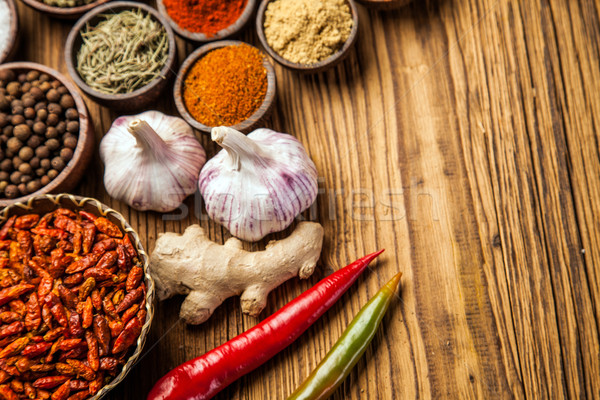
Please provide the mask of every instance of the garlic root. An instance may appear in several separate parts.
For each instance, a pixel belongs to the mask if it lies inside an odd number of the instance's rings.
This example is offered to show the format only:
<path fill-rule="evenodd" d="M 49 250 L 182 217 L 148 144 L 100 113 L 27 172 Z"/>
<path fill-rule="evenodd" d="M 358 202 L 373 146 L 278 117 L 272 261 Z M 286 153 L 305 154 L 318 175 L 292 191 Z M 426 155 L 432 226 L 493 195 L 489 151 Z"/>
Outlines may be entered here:
<path fill-rule="evenodd" d="M 190 324 L 199 324 L 207 320 L 218 306 L 227 298 L 236 295 L 241 295 L 241 308 L 244 313 L 257 317 L 265 307 L 269 292 L 287 280 L 296 276 L 307 278 L 313 273 L 321 251 L 324 230 L 320 224 L 313 222 L 301 222 L 288 238 L 270 242 L 264 251 L 250 252 L 241 249 L 242 243 L 236 238 L 229 238 L 223 246 L 211 241 L 199 225 L 190 225 L 182 235 L 171 233 L 162 234 L 157 240 L 150 262 L 150 272 L 155 280 L 159 299 L 163 300 L 178 294 L 188 295 L 180 308 L 180 317 Z"/>

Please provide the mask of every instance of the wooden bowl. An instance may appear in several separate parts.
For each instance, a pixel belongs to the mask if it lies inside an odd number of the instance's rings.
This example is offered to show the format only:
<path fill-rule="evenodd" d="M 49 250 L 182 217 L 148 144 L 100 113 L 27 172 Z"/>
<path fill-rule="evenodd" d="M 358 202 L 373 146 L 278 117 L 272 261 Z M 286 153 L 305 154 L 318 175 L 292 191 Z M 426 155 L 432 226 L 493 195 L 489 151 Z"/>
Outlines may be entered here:
<path fill-rule="evenodd" d="M 179 26 L 171 17 L 168 13 L 162 0 L 157 0 L 157 7 L 161 14 L 166 17 L 174 31 L 183 38 L 195 42 L 203 43 L 226 39 L 235 35 L 241 31 L 247 24 L 250 20 L 256 5 L 256 0 L 248 0 L 248 1 L 244 10 L 240 16 L 233 24 L 226 28 L 219 31 L 212 36 L 208 36 L 202 33 L 191 32 Z"/>
<path fill-rule="evenodd" d="M 176 79 L 173 92 L 175 103 L 179 113 L 190 125 L 196 129 L 206 133 L 210 133 L 213 127 L 202 124 L 192 117 L 185 105 L 183 97 L 183 85 L 189 71 L 194 64 L 204 56 L 213 50 L 229 46 L 243 44 L 251 46 L 245 42 L 228 40 L 210 43 L 199 48 L 187 57 L 183 63 Z M 267 90 L 262 105 L 247 119 L 236 125 L 232 126 L 232 128 L 244 133 L 249 132 L 261 122 L 269 116 L 272 110 L 276 92 L 276 77 L 274 69 L 268 58 L 264 54 L 263 64 L 267 71 Z"/>
<path fill-rule="evenodd" d="M 2 52 L 0 52 L 0 64 L 11 59 L 14 55 L 16 51 L 19 38 L 18 31 L 19 25 L 18 18 L 18 14 L 16 5 L 15 0 L 6 0 L 9 10 L 10 15 L 11 15 L 9 31 L 8 42 L 6 46 Z"/>
<path fill-rule="evenodd" d="M 28 6 L 40 12 L 55 18 L 70 20 L 77 19 L 90 10 L 112 0 L 97 0 L 85 5 L 73 7 L 60 7 L 48 5 L 39 0 L 21 0 Z"/>
<path fill-rule="evenodd" d="M 413 0 L 355 0 L 360 3 L 366 7 L 381 10 L 388 10 L 400 8 L 409 4 Z"/>
<path fill-rule="evenodd" d="M 131 112 L 141 110 L 159 98 L 160 94 L 167 86 L 175 74 L 176 50 L 175 36 L 166 19 L 153 8 L 141 3 L 126 1 L 116 1 L 96 8 L 86 14 L 78 20 L 70 32 L 67 38 L 65 50 L 67 68 L 73 80 L 86 95 L 98 103 L 107 107 L 117 109 L 121 112 Z M 108 94 L 97 91 L 84 82 L 77 71 L 77 54 L 82 44 L 82 39 L 80 33 L 88 23 L 93 26 L 103 20 L 103 14 L 113 14 L 121 11 L 134 9 L 138 8 L 151 15 L 164 26 L 168 37 L 169 45 L 168 58 L 161 72 L 160 76 L 141 88 L 129 93 L 119 94 Z"/>
<path fill-rule="evenodd" d="M 74 188 L 85 173 L 87 167 L 93 156 L 94 144 L 94 128 L 89 116 L 85 103 L 73 84 L 58 72 L 43 65 L 29 62 L 17 62 L 0 65 L 0 71 L 5 70 L 12 70 L 23 71 L 36 70 L 40 72 L 45 73 L 61 82 L 68 90 L 75 101 L 76 107 L 79 114 L 79 120 L 80 130 L 78 134 L 78 141 L 72 158 L 59 175 L 48 184 L 32 194 L 13 199 L 0 198 L 0 206 L 4 207 L 10 204 L 18 202 L 22 202 L 32 197 L 50 193 L 58 193 L 70 190 Z"/>
<path fill-rule="evenodd" d="M 147 313 L 146 320 L 142 327 L 140 335 L 137 340 L 136 347 L 133 353 L 127 360 L 120 373 L 110 382 L 101 388 L 97 394 L 90 398 L 90 400 L 98 400 L 122 381 L 133 367 L 140 355 L 150 328 L 154 313 L 153 303 L 155 295 L 155 285 L 148 268 L 149 258 L 142 245 L 139 236 L 121 214 L 95 199 L 76 196 L 68 194 L 61 194 L 57 195 L 44 195 L 29 198 L 26 202 L 15 203 L 5 208 L 0 211 L 0 226 L 12 215 L 22 215 L 32 213 L 39 213 L 44 214 L 59 208 L 66 208 L 74 211 L 83 210 L 95 215 L 105 217 L 118 226 L 124 233 L 128 234 L 132 244 L 136 247 L 144 272 L 144 281 L 146 285 L 146 298 L 145 309 Z"/>
<path fill-rule="evenodd" d="M 353 0 L 345 0 L 350 8 L 353 20 L 353 26 L 350 35 L 340 50 L 335 53 L 326 59 L 313 64 L 305 64 L 295 63 L 288 60 L 279 55 L 276 51 L 271 48 L 267 41 L 264 30 L 264 26 L 265 14 L 268 4 L 275 0 L 263 0 L 260 5 L 257 13 L 256 24 L 256 28 L 260 42 L 270 56 L 280 64 L 292 70 L 304 73 L 316 73 L 324 71 L 333 67 L 342 61 L 349 53 L 357 38 L 358 30 L 358 14 L 356 6 Z"/>

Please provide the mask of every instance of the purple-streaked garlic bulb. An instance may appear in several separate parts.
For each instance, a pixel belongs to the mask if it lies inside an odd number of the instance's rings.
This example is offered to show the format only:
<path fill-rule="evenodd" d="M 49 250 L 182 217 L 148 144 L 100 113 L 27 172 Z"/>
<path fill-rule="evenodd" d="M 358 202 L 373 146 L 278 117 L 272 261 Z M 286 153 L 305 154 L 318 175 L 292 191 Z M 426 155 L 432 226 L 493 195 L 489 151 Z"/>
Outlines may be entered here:
<path fill-rule="evenodd" d="M 176 209 L 187 196 L 195 192 L 199 173 L 206 160 L 205 151 L 196 138 L 192 129 L 183 119 L 166 115 L 157 111 L 149 111 L 133 116 L 123 116 L 116 119 L 100 144 L 100 155 L 105 167 L 104 182 L 106 190 L 111 197 L 124 202 L 138 210 L 150 210 L 166 212 Z"/>
<path fill-rule="evenodd" d="M 317 172 L 314 164 L 301 143 L 293 136 L 267 129 L 259 129 L 245 135 L 229 127 L 214 127 L 211 132 L 212 140 L 224 148 L 214 157 L 208 161 L 200 173 L 199 184 L 200 191 L 204 199 L 208 215 L 214 220 L 227 228 L 234 236 L 247 241 L 256 241 L 271 233 L 281 231 L 290 225 L 296 216 L 305 210 L 315 201 L 317 193 Z"/>

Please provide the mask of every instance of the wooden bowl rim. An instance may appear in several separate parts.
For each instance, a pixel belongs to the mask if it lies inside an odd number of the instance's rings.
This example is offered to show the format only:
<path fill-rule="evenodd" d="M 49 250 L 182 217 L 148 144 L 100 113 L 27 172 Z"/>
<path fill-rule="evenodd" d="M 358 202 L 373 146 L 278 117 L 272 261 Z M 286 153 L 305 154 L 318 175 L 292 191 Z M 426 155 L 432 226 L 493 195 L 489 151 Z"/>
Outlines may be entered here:
<path fill-rule="evenodd" d="M 145 95 L 150 92 L 161 83 L 161 80 L 166 78 L 173 67 L 176 55 L 176 45 L 175 36 L 167 20 L 155 9 L 145 4 L 131 1 L 114 1 L 107 4 L 95 8 L 84 15 L 77 21 L 69 33 L 65 45 L 65 55 L 67 68 L 71 77 L 80 89 L 89 96 L 107 102 L 131 100 Z M 164 27 L 168 37 L 169 43 L 168 57 L 164 66 L 159 76 L 144 86 L 132 92 L 120 94 L 108 94 L 97 91 L 88 85 L 80 76 L 75 67 L 74 58 L 76 54 L 74 47 L 79 33 L 91 19 L 107 11 L 124 10 L 133 8 L 138 8 L 152 15 Z"/>
<path fill-rule="evenodd" d="M 10 25 L 8 37 L 8 44 L 5 48 L 0 55 L 0 64 L 4 63 L 13 51 L 15 46 L 17 42 L 17 38 L 19 27 L 19 17 L 17 8 L 16 4 L 16 0 L 6 0 L 9 10 L 10 15 L 11 13 Z"/>
<path fill-rule="evenodd" d="M 194 128 L 206 133 L 210 133 L 213 127 L 205 125 L 193 118 L 186 108 L 183 98 L 183 84 L 190 69 L 194 64 L 211 51 L 220 48 L 244 44 L 259 50 L 263 56 L 263 65 L 267 71 L 267 91 L 262 104 L 252 115 L 242 122 L 230 127 L 243 132 L 248 130 L 261 120 L 262 117 L 269 111 L 273 104 L 276 92 L 276 74 L 273 66 L 269 61 L 267 55 L 262 51 L 256 47 L 243 41 L 231 40 L 224 40 L 210 43 L 203 46 L 197 49 L 186 58 L 181 67 L 177 76 L 174 87 L 173 92 L 176 107 L 181 116 Z"/>
<path fill-rule="evenodd" d="M 21 214 L 31 213 L 40 202 L 50 202 L 51 207 L 65 207 L 73 209 L 84 209 L 87 204 L 99 212 L 96 215 L 105 217 L 119 223 L 123 232 L 133 238 L 133 243 L 143 264 L 144 276 L 147 289 L 145 306 L 147 314 L 141 333 L 136 342 L 136 348 L 123 367 L 120 373 L 107 384 L 103 386 L 97 394 L 90 398 L 90 400 L 98 400 L 120 383 L 134 366 L 142 351 L 154 317 L 154 310 L 155 284 L 149 270 L 149 257 L 142 245 L 139 235 L 131 226 L 122 214 L 96 199 L 63 193 L 64 194 L 52 195 L 48 194 L 32 197 L 23 202 L 14 203 L 0 210 L 0 225 L 14 213 Z"/>
<path fill-rule="evenodd" d="M 293 70 L 308 73 L 314 73 L 323 71 L 333 67 L 343 60 L 349 54 L 350 50 L 355 43 L 357 38 L 359 25 L 358 11 L 354 0 L 345 0 L 349 6 L 352 14 L 353 26 L 350 35 L 340 50 L 329 57 L 323 60 L 313 64 L 304 64 L 291 62 L 281 56 L 269 45 L 264 32 L 264 20 L 265 14 L 268 4 L 275 0 L 262 0 L 257 12 L 256 23 L 256 28 L 259 39 L 268 54 L 280 64 Z"/>
<path fill-rule="evenodd" d="M 62 184 L 81 161 L 88 140 L 94 140 L 93 135 L 88 132 L 92 124 L 87 108 L 83 99 L 73 84 L 63 75 L 59 72 L 44 65 L 31 62 L 13 62 L 0 65 L 0 70 L 12 69 L 15 70 L 36 70 L 49 75 L 61 82 L 67 89 L 74 99 L 79 116 L 79 121 L 80 127 L 78 135 L 77 145 L 72 158 L 67 165 L 72 165 L 73 168 L 64 168 L 57 177 L 37 191 L 28 195 L 12 199 L 4 198 L 0 199 L 0 206 L 6 206 L 11 204 L 25 201 L 30 198 L 42 195 L 49 193 Z"/>
<path fill-rule="evenodd" d="M 63 7 L 51 6 L 46 4 L 39 0 L 20 0 L 30 7 L 40 12 L 53 16 L 65 18 L 73 18 L 73 19 L 82 15 L 94 8 L 112 0 L 97 0 L 85 5 L 73 7 Z"/>
<path fill-rule="evenodd" d="M 217 32 L 210 37 L 203 33 L 193 32 L 187 30 L 179 26 L 171 17 L 168 13 L 164 5 L 163 0 L 157 0 L 157 8 L 162 15 L 166 18 L 174 31 L 180 36 L 188 40 L 201 43 L 207 43 L 222 40 L 230 37 L 236 34 L 242 30 L 250 20 L 256 6 L 256 0 L 248 0 L 246 6 L 238 19 L 229 26 Z"/>

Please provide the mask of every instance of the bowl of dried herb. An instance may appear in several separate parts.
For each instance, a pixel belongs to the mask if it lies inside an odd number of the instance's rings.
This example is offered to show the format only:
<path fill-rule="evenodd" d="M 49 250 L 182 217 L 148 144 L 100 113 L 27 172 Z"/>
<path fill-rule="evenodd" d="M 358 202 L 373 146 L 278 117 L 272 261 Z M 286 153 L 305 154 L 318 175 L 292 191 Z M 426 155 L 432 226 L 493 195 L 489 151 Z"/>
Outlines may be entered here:
<path fill-rule="evenodd" d="M 87 96 L 102 105 L 125 112 L 130 112 L 142 109 L 157 99 L 175 74 L 176 51 L 175 36 L 166 19 L 153 8 L 141 3 L 124 1 L 114 2 L 98 7 L 84 15 L 73 27 L 67 38 L 65 51 L 67 68 L 74 81 Z"/>
<path fill-rule="evenodd" d="M 90 10 L 111 0 L 21 0 L 28 6 L 40 12 L 56 18 L 65 19 L 77 19 Z"/>
<path fill-rule="evenodd" d="M 256 25 L 259 40 L 269 55 L 277 62 L 287 68 L 304 73 L 318 73 L 333 67 L 347 57 L 356 41 L 358 32 L 358 14 L 356 6 L 353 0 L 262 0 L 257 12 Z"/>
<path fill-rule="evenodd" d="M 209 134 L 214 126 L 229 126 L 241 132 L 248 132 L 255 128 L 269 116 L 273 106 L 276 90 L 276 75 L 272 65 L 265 54 L 257 48 L 241 41 L 229 41 L 211 42 L 194 51 L 183 63 L 176 79 L 174 87 L 174 98 L 177 109 L 183 118 L 196 129 Z"/>
<path fill-rule="evenodd" d="M 222 40 L 233 36 L 240 32 L 249 22 L 255 9 L 257 0 L 157 0 L 157 8 L 167 19 L 176 33 L 187 40 L 201 43 Z"/>

